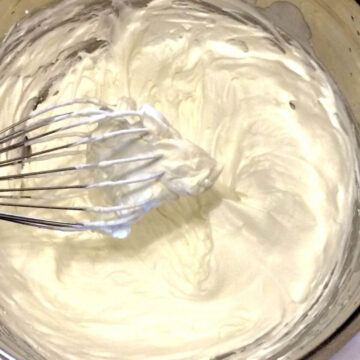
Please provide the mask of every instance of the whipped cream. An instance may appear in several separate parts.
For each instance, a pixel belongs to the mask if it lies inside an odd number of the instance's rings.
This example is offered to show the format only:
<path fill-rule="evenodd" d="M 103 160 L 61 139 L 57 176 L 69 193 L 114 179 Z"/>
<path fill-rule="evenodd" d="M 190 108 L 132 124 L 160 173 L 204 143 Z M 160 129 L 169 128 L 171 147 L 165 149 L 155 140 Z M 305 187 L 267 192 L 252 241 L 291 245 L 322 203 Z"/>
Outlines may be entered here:
<path fill-rule="evenodd" d="M 280 31 L 255 10 L 239 1 L 216 1 L 156 0 L 145 4 L 141 2 L 63 0 L 54 8 L 45 9 L 29 17 L 12 29 L 0 47 L 0 126 L 19 119 L 28 108 L 41 107 L 74 98 L 96 98 L 111 104 L 119 103 L 123 97 L 135 99 L 138 104 L 153 104 L 182 136 L 203 149 L 224 168 L 214 187 L 198 196 L 175 199 L 153 209 L 133 225 L 128 239 L 119 240 L 98 232 L 67 234 L 26 228 L 1 222 L 0 271 L 0 302 L 6 313 L 4 321 L 48 360 L 205 359 L 237 350 L 236 359 L 264 359 L 296 335 L 308 321 L 305 314 L 316 307 L 318 298 L 333 286 L 350 231 L 357 184 L 356 145 L 354 130 L 339 92 L 323 67 L 296 42 Z"/>
<path fill-rule="evenodd" d="M 166 201 L 173 200 L 181 196 L 196 196 L 207 190 L 213 186 L 221 171 L 221 166 L 202 149 L 182 137 L 170 124 L 159 111 L 149 104 L 141 107 L 138 111 L 132 109 L 137 116 L 121 116 L 127 112 L 114 110 L 108 114 L 120 114 L 116 118 L 106 121 L 102 121 L 92 133 L 92 137 L 110 134 L 119 130 L 145 129 L 146 133 L 115 137 L 91 143 L 87 147 L 87 159 L 90 164 L 101 163 L 118 159 L 141 159 L 110 166 L 102 166 L 95 169 L 91 174 L 96 184 L 103 184 L 95 193 L 90 192 L 88 201 L 93 204 L 105 201 L 109 207 L 117 206 L 125 209 L 116 212 L 117 217 L 115 226 L 103 226 L 99 228 L 115 237 L 124 238 L 130 234 L 132 223 L 142 218 L 147 211 L 159 206 Z M 134 181 L 124 186 L 114 186 L 117 182 Z M 127 104 L 135 102 L 130 99 L 125 99 L 123 104 L 129 112 Z M 104 184 L 103 179 L 107 179 Z M 110 182 L 112 186 L 107 186 Z"/>

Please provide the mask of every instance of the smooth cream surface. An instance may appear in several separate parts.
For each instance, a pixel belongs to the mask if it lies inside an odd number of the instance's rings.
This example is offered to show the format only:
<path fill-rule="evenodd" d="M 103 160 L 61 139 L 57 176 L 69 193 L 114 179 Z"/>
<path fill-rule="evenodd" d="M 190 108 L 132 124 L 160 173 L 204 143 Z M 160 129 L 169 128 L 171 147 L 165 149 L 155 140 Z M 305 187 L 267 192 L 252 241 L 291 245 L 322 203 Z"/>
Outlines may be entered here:
<path fill-rule="evenodd" d="M 324 69 L 296 43 L 280 32 L 253 9 L 239 2 L 153 1 L 144 7 L 138 2 L 130 6 L 118 1 L 66 1 L 51 9 L 44 10 L 14 28 L 0 47 L 0 117 L 3 127 L 8 119 L 17 120 L 41 94 L 46 94 L 40 107 L 77 97 L 94 97 L 115 105 L 125 96 L 155 106 L 182 135 L 205 150 L 224 167 L 215 187 L 197 197 L 184 197 L 151 210 L 144 218 L 133 226 L 131 235 L 125 240 L 114 239 L 99 233 L 64 234 L 32 229 L 1 223 L 0 269 L 1 303 L 6 312 L 5 321 L 50 360 L 155 359 L 205 359 L 248 345 L 237 359 L 263 359 L 266 353 L 282 345 L 282 337 L 299 330 L 305 321 L 292 328 L 314 303 L 331 275 L 336 275 L 350 230 L 356 183 L 355 140 L 352 127 L 341 97 Z"/>

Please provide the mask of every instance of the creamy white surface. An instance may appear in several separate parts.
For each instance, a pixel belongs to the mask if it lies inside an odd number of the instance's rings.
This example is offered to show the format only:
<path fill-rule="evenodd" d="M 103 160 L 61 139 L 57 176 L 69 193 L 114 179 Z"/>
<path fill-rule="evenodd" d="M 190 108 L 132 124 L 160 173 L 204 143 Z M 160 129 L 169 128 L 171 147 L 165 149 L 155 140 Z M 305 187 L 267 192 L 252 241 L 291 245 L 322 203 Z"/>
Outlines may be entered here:
<path fill-rule="evenodd" d="M 182 137 L 171 125 L 158 110 L 149 104 L 143 105 L 138 111 L 134 103 L 132 110 L 129 104 L 135 102 L 130 99 L 125 99 L 117 106 L 126 107 L 125 111 L 117 108 L 105 114 L 109 115 L 119 115 L 114 118 L 99 122 L 94 131 L 90 131 L 90 137 L 101 136 L 121 130 L 130 130 L 144 129 L 147 133 L 111 137 L 99 142 L 89 143 L 86 147 L 84 159 L 89 164 L 99 163 L 121 159 L 147 159 L 151 156 L 151 160 L 131 161 L 112 166 L 98 167 L 91 171 L 90 175 L 94 184 L 115 183 L 119 181 L 135 181 L 124 186 L 99 187 L 95 192 L 91 190 L 88 195 L 87 204 L 94 206 L 100 204 L 110 207 L 115 206 L 125 208 L 115 212 L 106 226 L 100 226 L 99 230 L 118 238 L 125 238 L 131 233 L 131 225 L 142 218 L 145 213 L 169 200 L 174 200 L 180 196 L 196 196 L 211 188 L 220 174 L 222 167 L 205 151 Z M 44 168 L 44 163 L 37 163 L 35 169 Z M 131 111 L 135 112 L 136 116 L 126 116 Z M 72 160 L 76 163 L 77 158 L 82 156 L 77 156 Z M 66 157 L 65 162 L 72 161 Z M 102 218 L 99 213 L 97 221 Z M 117 225 L 112 226 L 114 220 Z M 46 142 L 45 146 L 50 147 Z"/>
<path fill-rule="evenodd" d="M 268 350 L 279 345 L 279 340 L 313 303 L 340 257 L 350 230 L 355 189 L 355 143 L 350 123 L 342 101 L 327 74 L 295 43 L 285 37 L 251 8 L 238 4 L 240 22 L 225 14 L 219 14 L 196 3 L 156 1 L 144 8 L 123 8 L 120 2 L 113 0 L 113 9 L 109 6 L 90 19 L 80 19 L 78 23 L 66 23 L 43 35 L 15 55 L 2 58 L 0 66 L 0 119 L 20 118 L 27 99 L 33 98 L 50 78 L 57 75 L 44 105 L 75 97 L 95 97 L 114 104 L 124 96 L 136 99 L 138 104 L 150 103 L 160 110 L 182 135 L 211 154 L 224 168 L 214 188 L 198 197 L 180 199 L 153 210 L 134 226 L 131 235 L 124 242 L 96 233 L 68 235 L 24 228 L 1 223 L 0 270 L 1 302 L 6 310 L 6 321 L 49 359 L 204 359 L 251 343 L 264 336 L 264 344 L 248 349 L 238 358 L 261 359 Z M 43 23 L 30 34 L 34 37 L 51 22 L 70 18 L 82 7 L 83 1 L 63 1 L 56 11 L 49 10 L 17 27 L 2 46 L 2 55 L 7 44 L 18 37 L 25 44 L 29 35 L 22 36 L 22 31 L 37 21 Z M 79 43 L 93 38 L 106 41 L 105 45 L 91 53 L 81 52 L 74 58 L 67 57 Z M 97 10 L 85 5 L 89 12 Z M 236 6 L 226 1 L 226 7 Z M 39 66 L 54 63 L 48 68 Z"/>

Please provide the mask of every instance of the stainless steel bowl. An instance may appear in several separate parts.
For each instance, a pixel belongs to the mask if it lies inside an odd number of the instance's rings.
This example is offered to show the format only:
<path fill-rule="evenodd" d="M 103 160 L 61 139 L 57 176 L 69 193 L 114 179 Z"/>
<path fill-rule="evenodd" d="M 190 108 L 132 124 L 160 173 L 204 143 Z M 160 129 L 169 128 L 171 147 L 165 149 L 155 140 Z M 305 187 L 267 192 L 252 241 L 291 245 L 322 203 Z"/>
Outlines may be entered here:
<path fill-rule="evenodd" d="M 270 17 L 282 28 L 296 38 L 306 47 L 311 48 L 333 77 L 346 99 L 351 115 L 356 123 L 360 124 L 360 7 L 355 0 L 289 0 L 285 1 L 269 0 L 245 0 L 260 8 L 266 16 Z M 341 276 L 326 286 L 316 305 L 300 320 L 306 325 L 302 330 L 289 332 L 285 346 L 267 357 L 268 360 L 327 359 L 340 348 L 360 329 L 360 240 L 359 236 L 360 218 L 360 206 L 358 202 L 354 211 L 352 235 L 347 246 L 346 255 L 338 265 L 341 269 Z M 37 360 L 53 360 L 45 359 L 18 336 L 12 333 L 5 321 L 0 303 L 0 354 L 0 359 Z M 52 0 L 20 0 L 16 1 L 0 0 L 0 33 L 4 35 L 10 27 L 28 13 L 53 2 Z M 222 355 L 220 359 L 237 359 L 237 355 L 231 353 Z"/>

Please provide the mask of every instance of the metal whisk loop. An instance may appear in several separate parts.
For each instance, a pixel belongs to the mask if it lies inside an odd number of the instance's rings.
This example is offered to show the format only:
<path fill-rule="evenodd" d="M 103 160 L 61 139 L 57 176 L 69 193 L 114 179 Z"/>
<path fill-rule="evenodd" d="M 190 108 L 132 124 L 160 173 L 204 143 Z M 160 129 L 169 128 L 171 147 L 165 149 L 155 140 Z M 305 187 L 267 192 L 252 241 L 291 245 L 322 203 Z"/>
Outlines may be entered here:
<path fill-rule="evenodd" d="M 139 212 L 145 204 L 139 203 L 121 205 L 103 206 L 85 204 L 62 204 L 63 201 L 69 199 L 73 201 L 76 196 L 64 195 L 63 191 L 100 189 L 110 187 L 130 186 L 134 184 L 148 183 L 158 180 L 163 174 L 159 172 L 153 173 L 145 173 L 140 176 L 129 176 L 118 178 L 112 181 L 105 179 L 93 182 L 86 178 L 83 182 L 79 172 L 94 169 L 101 169 L 137 163 L 155 162 L 162 157 L 158 154 L 139 154 L 135 156 L 124 156 L 93 162 L 76 162 L 77 156 L 83 154 L 89 144 L 98 143 L 109 139 L 133 136 L 135 140 L 148 134 L 148 129 L 143 127 L 123 128 L 94 135 L 89 129 L 93 129 L 101 123 L 108 121 L 123 121 L 128 117 L 134 117 L 141 120 L 141 113 L 133 110 L 119 110 L 111 106 L 92 99 L 77 99 L 60 103 L 32 113 L 28 116 L 0 131 L 0 219 L 20 224 L 62 231 L 76 231 L 96 229 L 121 225 L 139 216 Z M 59 221 L 67 212 L 88 214 L 85 221 Z M 21 209 L 31 209 L 34 213 L 38 210 L 46 211 L 46 216 L 32 217 L 21 213 Z M 71 180 L 75 183 L 62 182 L 63 177 L 73 174 Z M 42 163 L 41 169 L 30 170 L 26 168 Z M 50 167 L 59 163 L 63 162 L 65 166 Z M 90 214 L 98 214 L 94 219 Z M 98 217 L 104 214 L 104 219 Z M 35 182 L 40 179 L 40 183 Z"/>

